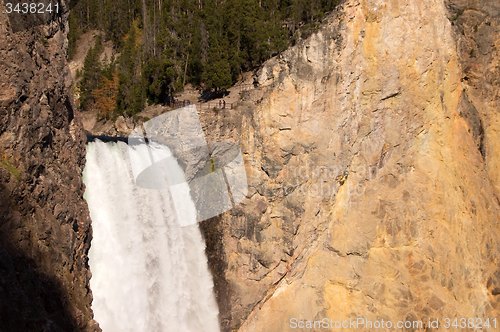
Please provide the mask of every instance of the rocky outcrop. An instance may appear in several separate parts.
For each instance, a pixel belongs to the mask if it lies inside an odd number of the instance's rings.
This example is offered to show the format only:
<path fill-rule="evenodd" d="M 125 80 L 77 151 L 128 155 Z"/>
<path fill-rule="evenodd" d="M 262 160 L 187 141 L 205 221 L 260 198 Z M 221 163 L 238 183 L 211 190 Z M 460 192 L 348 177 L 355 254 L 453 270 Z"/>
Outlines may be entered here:
<path fill-rule="evenodd" d="M 308 321 L 337 322 L 367 320 L 374 322 L 439 321 L 442 330 L 447 318 L 489 320 L 491 332 L 500 309 L 499 235 L 498 216 L 500 211 L 499 130 L 499 6 L 496 0 L 446 0 L 398 1 L 350 0 L 343 3 L 319 32 L 267 62 L 254 78 L 260 88 L 246 92 L 246 103 L 233 110 L 204 110 L 199 113 L 208 140 L 239 142 L 246 162 L 249 187 L 248 198 L 236 208 L 202 223 L 224 331 L 295 331 L 293 323 Z M 68 97 L 70 77 L 66 62 L 67 5 L 62 1 L 60 14 L 29 19 L 0 12 L 0 221 L 0 328 L 7 331 L 99 331 L 92 318 L 87 255 L 92 235 L 81 176 L 84 163 L 84 132 Z M 102 133 L 126 133 L 135 126 L 127 119 L 120 119 Z M 370 330 L 366 325 L 350 326 L 344 330 Z"/>
<path fill-rule="evenodd" d="M 476 142 L 479 146 L 485 159 L 485 166 L 491 179 L 496 196 L 500 199 L 500 160 L 497 156 L 500 152 L 499 119 L 500 114 L 499 110 L 500 106 L 499 96 L 500 92 L 500 55 L 499 51 L 500 35 L 500 5 L 497 1 L 489 0 L 481 1 L 446 1 L 453 27 L 453 36 L 457 43 L 458 55 L 462 70 L 461 82 L 464 88 L 464 95 L 469 102 L 465 108 L 477 112 L 478 120 L 474 120 L 482 125 L 482 140 Z M 471 118 L 465 110 L 465 118 L 469 123 Z"/>
<path fill-rule="evenodd" d="M 495 330 L 491 322 L 500 311 L 499 226 L 499 121 L 499 6 L 497 1 L 468 1 L 450 0 L 392 1 L 353 0 L 342 3 L 319 32 L 267 62 L 255 77 L 261 88 L 247 95 L 248 103 L 236 110 L 200 116 L 210 140 L 228 140 L 240 143 L 247 166 L 249 196 L 237 208 L 204 223 L 211 265 L 216 276 L 216 286 L 224 331 L 295 331 L 294 321 L 318 321 L 326 318 L 329 322 L 357 320 L 404 322 L 439 320 L 441 330 L 446 318 L 490 320 L 489 332 Z M 344 330 L 370 330 L 365 325 L 350 326 Z"/>
<path fill-rule="evenodd" d="M 90 274 L 87 255 L 92 235 L 87 205 L 83 198 L 84 187 L 81 176 L 85 161 L 85 137 L 81 124 L 73 110 L 68 94 L 70 75 L 66 62 L 68 4 L 63 0 L 59 5 L 59 12 L 48 16 L 26 15 L 7 15 L 4 10 L 0 11 L 0 219 L 0 331 L 101 331 L 93 320 L 90 307 L 92 296 L 89 287 Z"/>

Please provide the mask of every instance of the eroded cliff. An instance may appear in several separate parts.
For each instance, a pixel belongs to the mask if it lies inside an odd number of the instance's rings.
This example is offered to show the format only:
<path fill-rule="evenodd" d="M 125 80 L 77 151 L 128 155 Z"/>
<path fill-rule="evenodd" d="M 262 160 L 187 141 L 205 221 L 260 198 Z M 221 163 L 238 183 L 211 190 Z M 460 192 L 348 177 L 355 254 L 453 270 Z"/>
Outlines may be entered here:
<path fill-rule="evenodd" d="M 260 88 L 247 93 L 247 103 L 235 110 L 201 111 L 200 116 L 209 140 L 229 140 L 240 144 L 245 158 L 250 189 L 248 197 L 239 207 L 203 223 L 219 302 L 223 331 L 293 331 L 289 320 L 354 319 L 405 321 L 452 318 L 498 318 L 500 289 L 498 216 L 500 211 L 499 132 L 499 4 L 496 0 L 469 1 L 453 0 L 389 1 L 353 0 L 342 3 L 322 30 L 266 63 L 255 78 Z M 0 151 L 0 218 L 0 325 L 6 331 L 98 331 L 90 310 L 91 297 L 87 259 L 91 230 L 80 174 L 84 165 L 84 135 L 68 100 L 69 73 L 66 64 L 67 5 L 61 2 L 61 14 L 27 24 L 12 21 L 4 12 L 0 12 Z"/>
<path fill-rule="evenodd" d="M 224 331 L 292 331 L 291 319 L 341 321 L 360 318 L 392 322 L 451 318 L 495 319 L 500 310 L 499 229 L 499 95 L 499 5 L 497 1 L 455 1 L 451 0 L 395 1 L 353 0 L 342 3 L 319 32 L 266 63 L 255 78 L 261 88 L 247 94 L 248 103 L 232 113 L 228 111 L 200 116 L 211 139 L 226 139 L 239 142 L 246 161 L 250 191 L 247 199 L 238 207 L 218 218 L 205 222 L 212 266 L 219 279 L 216 283 Z M 366 330 L 363 326 L 344 330 Z"/>
<path fill-rule="evenodd" d="M 85 137 L 80 123 L 75 119 L 68 92 L 70 77 L 66 62 L 68 5 L 65 1 L 59 2 L 59 12 L 50 14 L 7 15 L 2 1 L 0 15 L 0 242 L 0 331 L 100 331 L 92 316 L 90 305 L 92 297 L 89 287 L 90 274 L 87 255 L 92 234 L 87 206 L 83 198 L 84 187 L 81 176 L 85 160 Z"/>

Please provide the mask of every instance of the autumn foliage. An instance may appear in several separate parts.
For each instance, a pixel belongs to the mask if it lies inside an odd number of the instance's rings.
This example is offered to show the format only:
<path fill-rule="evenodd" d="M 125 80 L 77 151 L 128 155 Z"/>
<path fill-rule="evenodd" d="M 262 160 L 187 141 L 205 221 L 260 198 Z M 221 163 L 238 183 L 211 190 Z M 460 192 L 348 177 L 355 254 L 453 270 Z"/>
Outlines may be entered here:
<path fill-rule="evenodd" d="M 118 75 L 116 72 L 112 74 L 111 80 L 103 76 L 101 78 L 100 88 L 92 91 L 92 96 L 95 101 L 95 108 L 99 110 L 100 117 L 109 117 L 116 108 L 116 104 L 118 89 Z"/>

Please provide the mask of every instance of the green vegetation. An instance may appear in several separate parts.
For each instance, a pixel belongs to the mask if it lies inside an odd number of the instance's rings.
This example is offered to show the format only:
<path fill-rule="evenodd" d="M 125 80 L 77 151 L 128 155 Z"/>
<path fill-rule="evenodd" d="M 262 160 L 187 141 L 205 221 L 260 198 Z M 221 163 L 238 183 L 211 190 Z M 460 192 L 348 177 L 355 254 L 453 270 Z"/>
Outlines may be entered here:
<path fill-rule="evenodd" d="M 102 42 L 99 37 L 95 46 L 90 49 L 85 60 L 80 86 L 80 104 L 83 109 L 98 108 L 103 116 L 110 113 L 132 115 L 141 111 L 147 101 L 151 104 L 168 102 L 176 91 L 181 91 L 187 82 L 208 90 L 224 90 L 231 86 L 243 71 L 251 70 L 273 56 L 284 50 L 300 36 L 304 38 L 317 30 L 326 13 L 334 9 L 340 0 L 131 0 L 82 0 L 72 5 L 69 23 L 69 57 L 74 56 L 79 36 L 86 31 L 100 29 L 105 32 L 105 39 L 110 40 L 120 55 L 119 59 L 112 59 L 105 69 L 99 59 L 102 52 Z M 116 103 L 111 105 L 109 97 L 116 92 Z M 106 98 L 101 96 L 107 93 Z"/>
<path fill-rule="evenodd" d="M 451 17 L 449 20 L 452 22 L 456 21 L 464 12 L 465 10 L 463 9 L 459 9 L 461 10 L 458 10 L 456 14 L 454 15 L 456 16 Z"/>
<path fill-rule="evenodd" d="M 7 159 L 2 159 L 1 164 L 18 182 L 20 181 L 20 177 L 21 171 L 19 170 L 7 161 Z"/>
<path fill-rule="evenodd" d="M 45 48 L 49 47 L 49 43 L 46 37 L 44 35 L 41 40 L 42 43 L 44 47 L 47 47 Z"/>
<path fill-rule="evenodd" d="M 99 59 L 101 52 L 102 52 L 101 39 L 97 37 L 96 43 L 94 47 L 90 48 L 85 58 L 82 73 L 81 71 L 82 79 L 79 84 L 80 96 L 79 100 L 80 102 L 80 106 L 85 109 L 89 107 L 94 104 L 94 100 L 92 96 L 92 92 L 98 88 L 102 73 L 101 63 Z"/>

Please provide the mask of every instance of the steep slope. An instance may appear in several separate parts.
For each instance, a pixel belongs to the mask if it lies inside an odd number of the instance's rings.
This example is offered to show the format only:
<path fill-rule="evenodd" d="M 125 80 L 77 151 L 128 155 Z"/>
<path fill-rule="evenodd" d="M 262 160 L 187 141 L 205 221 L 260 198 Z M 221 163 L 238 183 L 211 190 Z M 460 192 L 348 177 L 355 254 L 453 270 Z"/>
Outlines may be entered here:
<path fill-rule="evenodd" d="M 485 165 L 492 182 L 496 196 L 500 199 L 500 161 L 498 157 L 500 153 L 499 113 L 500 101 L 500 55 L 499 51 L 500 43 L 500 4 L 493 0 L 484 0 L 480 1 L 446 1 L 454 29 L 454 37 L 457 42 L 459 57 L 462 69 L 461 81 L 464 88 L 464 94 L 470 102 L 466 107 L 478 116 L 483 126 L 484 141 L 477 141 L 485 157 Z"/>
<path fill-rule="evenodd" d="M 321 31 L 266 63 L 255 79 L 262 87 L 247 98 L 255 101 L 233 113 L 225 112 L 202 118 L 211 139 L 225 139 L 240 142 L 247 165 L 250 195 L 238 208 L 205 223 L 213 270 L 221 278 L 217 286 L 224 331 L 295 331 L 290 319 L 347 321 L 359 318 L 397 322 L 418 320 L 428 324 L 429 319 L 479 318 L 492 320 L 499 314 L 500 274 L 498 263 L 500 237 L 498 219 L 500 208 L 498 200 L 499 177 L 498 130 L 499 82 L 498 78 L 499 6 L 497 1 L 394 1 L 354 0 L 344 2 Z"/>
<path fill-rule="evenodd" d="M 85 160 L 85 138 L 79 122 L 75 119 L 68 94 L 70 75 L 66 62 L 68 4 L 64 1 L 59 3 L 59 13 L 46 14 L 6 15 L 3 0 L 0 4 L 0 76 L 0 320 L 0 331 L 100 331 L 93 319 L 90 307 L 92 296 L 88 285 L 90 274 L 87 255 L 91 238 L 91 229 L 87 206 L 83 198 L 84 189 L 81 176 Z"/>

